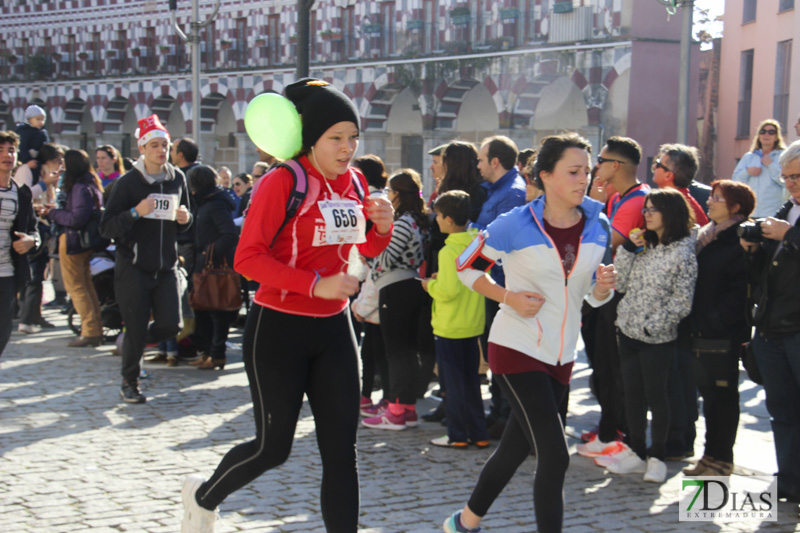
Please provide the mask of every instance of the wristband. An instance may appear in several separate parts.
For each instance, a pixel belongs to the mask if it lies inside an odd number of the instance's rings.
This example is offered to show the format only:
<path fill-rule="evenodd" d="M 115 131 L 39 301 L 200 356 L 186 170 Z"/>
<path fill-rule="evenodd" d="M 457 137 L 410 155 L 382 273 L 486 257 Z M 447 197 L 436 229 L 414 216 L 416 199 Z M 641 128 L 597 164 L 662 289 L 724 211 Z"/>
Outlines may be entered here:
<path fill-rule="evenodd" d="M 135 220 L 139 218 L 140 218 L 140 216 L 138 212 L 135 208 L 135 207 L 130 209 L 130 212 L 134 219 Z"/>
<path fill-rule="evenodd" d="M 510 291 L 507 288 L 503 299 L 503 304 L 508 305 L 506 302 L 507 298 L 508 295 Z"/>

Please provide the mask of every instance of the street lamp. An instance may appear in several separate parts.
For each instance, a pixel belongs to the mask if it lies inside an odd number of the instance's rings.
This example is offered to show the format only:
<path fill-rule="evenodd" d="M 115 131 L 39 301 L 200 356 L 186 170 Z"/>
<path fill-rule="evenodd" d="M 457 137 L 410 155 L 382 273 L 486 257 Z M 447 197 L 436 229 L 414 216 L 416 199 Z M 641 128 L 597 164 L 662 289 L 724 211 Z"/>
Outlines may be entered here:
<path fill-rule="evenodd" d="M 169 0 L 169 8 L 171 12 L 171 17 L 172 23 L 179 37 L 185 42 L 189 42 L 191 47 L 192 69 L 192 134 L 197 142 L 200 142 L 200 38 L 200 30 L 211 22 L 219 12 L 221 0 L 216 0 L 216 4 L 212 13 L 206 21 L 202 22 L 199 19 L 199 0 L 192 0 L 192 20 L 190 24 L 191 31 L 189 37 L 184 33 L 178 25 L 176 12 L 177 8 L 177 0 Z"/>

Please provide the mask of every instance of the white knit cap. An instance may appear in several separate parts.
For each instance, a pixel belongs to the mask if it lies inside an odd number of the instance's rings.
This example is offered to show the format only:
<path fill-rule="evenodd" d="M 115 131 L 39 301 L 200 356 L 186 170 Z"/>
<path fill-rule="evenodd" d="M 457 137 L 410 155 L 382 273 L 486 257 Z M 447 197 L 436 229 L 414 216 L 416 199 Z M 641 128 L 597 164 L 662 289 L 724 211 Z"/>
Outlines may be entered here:
<path fill-rule="evenodd" d="M 46 117 L 46 113 L 44 109 L 37 105 L 31 105 L 26 108 L 25 113 L 25 120 L 29 120 L 35 117 L 41 116 Z"/>

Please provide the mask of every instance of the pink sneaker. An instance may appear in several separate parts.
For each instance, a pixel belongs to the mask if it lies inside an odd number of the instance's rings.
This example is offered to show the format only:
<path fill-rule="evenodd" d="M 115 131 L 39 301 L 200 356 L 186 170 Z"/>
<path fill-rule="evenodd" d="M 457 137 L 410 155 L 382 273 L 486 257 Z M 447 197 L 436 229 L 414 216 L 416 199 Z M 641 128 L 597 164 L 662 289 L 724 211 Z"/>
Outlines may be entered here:
<path fill-rule="evenodd" d="M 361 398 L 360 405 L 360 409 L 364 409 L 369 408 L 373 406 L 373 403 L 371 399 L 367 397 L 363 396 Z"/>
<path fill-rule="evenodd" d="M 407 425 L 406 420 L 406 413 L 399 415 L 393 415 L 387 408 L 383 413 L 377 416 L 366 418 L 362 420 L 362 425 L 369 428 L 384 429 L 397 431 L 406 429 Z"/>
<path fill-rule="evenodd" d="M 377 403 L 365 408 L 362 404 L 360 411 L 361 416 L 368 417 L 373 417 L 382 415 L 386 410 L 388 406 L 388 400 L 382 399 Z"/>
<path fill-rule="evenodd" d="M 411 427 L 416 427 L 419 425 L 418 418 L 416 410 L 411 411 L 407 410 L 404 413 L 405 422 L 406 426 Z"/>

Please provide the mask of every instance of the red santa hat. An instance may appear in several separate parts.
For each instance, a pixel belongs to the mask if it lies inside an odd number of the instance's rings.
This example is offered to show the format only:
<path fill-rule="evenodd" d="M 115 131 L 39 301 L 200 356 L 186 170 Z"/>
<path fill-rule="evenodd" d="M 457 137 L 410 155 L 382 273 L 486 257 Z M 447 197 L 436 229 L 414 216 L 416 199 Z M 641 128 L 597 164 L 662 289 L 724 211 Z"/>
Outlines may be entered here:
<path fill-rule="evenodd" d="M 154 114 L 149 117 L 142 119 L 138 121 L 139 128 L 136 129 L 135 135 L 137 138 L 137 144 L 141 147 L 151 140 L 157 138 L 165 138 L 169 143 L 170 137 L 166 129 L 162 124 L 158 116 Z"/>

